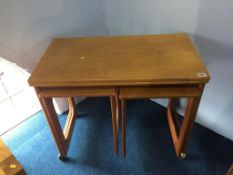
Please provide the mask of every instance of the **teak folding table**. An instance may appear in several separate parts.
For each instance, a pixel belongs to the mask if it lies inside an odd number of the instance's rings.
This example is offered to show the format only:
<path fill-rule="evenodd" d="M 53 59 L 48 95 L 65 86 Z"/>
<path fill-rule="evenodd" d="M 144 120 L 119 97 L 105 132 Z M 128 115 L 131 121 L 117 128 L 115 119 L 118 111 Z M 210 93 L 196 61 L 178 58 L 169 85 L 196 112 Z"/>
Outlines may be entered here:
<path fill-rule="evenodd" d="M 53 40 L 46 52 L 33 72 L 29 80 L 29 84 L 35 88 L 47 120 L 60 154 L 60 158 L 66 156 L 71 136 L 75 121 L 75 115 L 76 111 L 73 96 L 109 96 L 111 101 L 114 147 L 115 153 L 118 154 L 119 107 L 119 99 L 121 100 L 122 114 L 122 136 L 123 142 L 122 146 L 123 155 L 126 156 L 126 135 L 125 112 L 125 99 L 160 97 L 158 98 L 169 98 L 167 117 L 176 153 L 178 157 L 184 157 L 188 141 L 204 87 L 210 78 L 208 72 L 197 53 L 187 34 L 182 33 L 176 34 L 151 35 L 135 36 L 114 36 L 82 38 L 58 38 Z M 60 125 L 52 103 L 52 97 L 67 97 L 69 102 L 70 110 L 64 131 L 63 132 Z M 187 96 L 188 100 L 187 108 L 182 124 L 178 121 L 174 105 L 174 99 Z"/>

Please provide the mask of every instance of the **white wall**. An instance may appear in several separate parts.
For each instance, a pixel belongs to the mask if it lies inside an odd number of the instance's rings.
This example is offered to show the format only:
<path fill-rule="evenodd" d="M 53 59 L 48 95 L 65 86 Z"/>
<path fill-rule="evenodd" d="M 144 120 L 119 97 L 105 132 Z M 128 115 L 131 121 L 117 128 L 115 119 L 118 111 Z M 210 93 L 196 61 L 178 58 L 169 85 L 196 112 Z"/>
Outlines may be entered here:
<path fill-rule="evenodd" d="M 233 15 L 233 1 L 225 0 L 217 1 L 219 0 L 207 0 L 203 1 L 200 1 L 200 6 L 197 19 L 197 26 L 195 32 L 194 40 L 197 45 L 206 65 L 208 68 L 212 78 L 210 82 L 206 87 L 203 98 L 200 108 L 198 117 L 197 121 L 203 125 L 233 140 L 233 21 L 232 23 Z"/>
<path fill-rule="evenodd" d="M 145 34 L 164 33 L 168 33 L 185 31 L 190 33 L 194 32 L 196 25 L 196 18 L 198 11 L 198 0 L 186 1 L 188 0 L 142 0 L 105 0 L 106 19 L 107 29 L 109 34 L 119 35 L 126 34 Z"/>
<path fill-rule="evenodd" d="M 15 62 L 24 68 L 29 70 L 31 72 L 51 40 L 54 36 L 84 36 L 89 35 L 89 36 L 106 34 L 106 26 L 104 23 L 104 17 L 103 0 L 30 0 L 0 0 L 0 56 L 9 60 Z"/>

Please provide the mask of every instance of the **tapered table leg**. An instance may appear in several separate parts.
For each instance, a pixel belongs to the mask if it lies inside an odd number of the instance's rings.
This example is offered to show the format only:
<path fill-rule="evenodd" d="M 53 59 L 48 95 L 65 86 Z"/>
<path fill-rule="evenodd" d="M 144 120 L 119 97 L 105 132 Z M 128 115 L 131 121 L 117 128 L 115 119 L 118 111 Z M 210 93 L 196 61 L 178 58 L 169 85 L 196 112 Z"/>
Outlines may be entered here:
<path fill-rule="evenodd" d="M 125 103 L 125 99 L 122 98 L 121 100 L 121 104 L 122 118 L 122 152 L 124 159 L 126 156 L 126 114 Z"/>
<path fill-rule="evenodd" d="M 116 122 L 117 124 L 116 111 L 117 113 L 116 104 L 116 100 L 117 100 L 115 96 L 111 96 L 110 99 L 111 104 L 112 120 L 113 135 L 114 145 L 114 151 L 117 156 L 118 154 L 118 131 L 117 126 Z"/>
<path fill-rule="evenodd" d="M 61 158 L 61 159 L 65 157 L 67 153 L 67 149 L 65 141 L 65 136 L 64 138 L 63 132 L 56 113 L 53 105 L 52 98 L 41 98 L 41 105 L 45 115 L 47 121 L 52 134 L 58 149 L 59 153 L 59 158 Z"/>

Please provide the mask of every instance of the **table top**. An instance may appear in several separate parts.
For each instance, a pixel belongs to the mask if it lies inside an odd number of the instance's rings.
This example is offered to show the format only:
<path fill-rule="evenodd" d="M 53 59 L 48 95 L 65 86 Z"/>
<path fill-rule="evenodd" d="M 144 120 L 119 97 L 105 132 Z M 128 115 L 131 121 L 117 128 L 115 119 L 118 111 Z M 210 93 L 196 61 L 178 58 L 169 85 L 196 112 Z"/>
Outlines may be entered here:
<path fill-rule="evenodd" d="M 185 84 L 190 84 L 207 83 L 210 78 L 208 71 L 203 64 L 188 35 L 184 33 L 176 34 L 151 35 L 131 36 L 108 36 L 100 37 L 78 38 L 57 38 L 53 40 L 29 79 L 29 85 L 37 87 L 63 87 L 86 86 L 112 86 L 135 85 L 150 85 Z"/>

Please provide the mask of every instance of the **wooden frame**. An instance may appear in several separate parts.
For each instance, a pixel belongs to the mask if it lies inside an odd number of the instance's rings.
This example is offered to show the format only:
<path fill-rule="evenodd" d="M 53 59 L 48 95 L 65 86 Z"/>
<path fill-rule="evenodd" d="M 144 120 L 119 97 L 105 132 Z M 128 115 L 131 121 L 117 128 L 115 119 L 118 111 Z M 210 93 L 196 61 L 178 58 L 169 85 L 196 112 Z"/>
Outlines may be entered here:
<path fill-rule="evenodd" d="M 73 88 L 35 88 L 38 97 L 42 107 L 45 116 L 50 129 L 56 144 L 59 152 L 59 159 L 63 160 L 66 157 L 68 150 L 71 138 L 77 115 L 76 105 L 73 96 L 108 96 L 110 97 L 112 116 L 113 139 L 114 143 L 114 151 L 117 156 L 118 152 L 118 136 L 117 132 L 119 117 L 119 109 L 118 91 L 114 88 L 78 88 L 71 87 Z M 58 117 L 55 111 L 52 99 L 54 97 L 64 97 L 68 98 L 69 110 L 65 126 L 63 131 L 59 122 Z"/>
<path fill-rule="evenodd" d="M 177 157 L 185 158 L 186 154 L 186 150 L 189 138 L 198 108 L 202 93 L 204 89 L 204 85 L 200 84 L 198 85 L 194 84 L 194 85 L 161 86 L 154 86 L 148 87 L 144 86 L 136 87 L 124 87 L 120 88 L 119 97 L 121 101 L 122 121 L 122 151 L 123 157 L 126 157 L 126 108 L 125 101 L 128 99 L 153 98 L 169 98 L 167 113 L 167 118 L 173 141 Z M 188 97 L 188 102 L 183 122 L 182 125 L 179 121 L 177 117 L 174 106 L 174 98 L 179 98 L 182 97 Z"/>
<path fill-rule="evenodd" d="M 210 77 L 208 71 L 203 64 L 192 43 L 188 35 L 184 33 L 178 33 L 174 34 L 151 35 L 127 36 L 108 36 L 76 38 L 55 38 L 51 43 L 30 77 L 28 81 L 31 86 L 35 87 L 38 96 L 47 120 L 61 156 L 61 158 L 65 156 L 67 152 L 74 125 L 76 112 L 73 96 L 103 96 L 110 97 L 112 113 L 112 120 L 114 144 L 114 150 L 117 155 L 118 152 L 119 110 L 119 90 L 122 103 L 122 116 L 123 122 L 122 126 L 123 140 L 125 142 L 125 99 L 158 97 L 171 98 L 168 111 L 168 119 L 172 134 L 177 154 L 184 152 L 190 131 L 201 96 L 203 90 L 204 84 L 208 83 Z M 60 126 L 52 102 L 52 97 L 64 97 L 68 98 L 70 108 L 67 124 L 63 132 Z M 190 101 L 187 110 L 184 123 L 178 131 L 176 125 L 173 121 L 173 98 L 188 97 Z M 123 154 L 125 155 L 126 151 L 125 144 L 123 146 Z M 178 137 L 177 132 L 180 131 Z"/>

